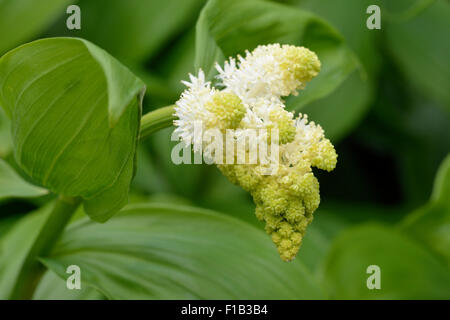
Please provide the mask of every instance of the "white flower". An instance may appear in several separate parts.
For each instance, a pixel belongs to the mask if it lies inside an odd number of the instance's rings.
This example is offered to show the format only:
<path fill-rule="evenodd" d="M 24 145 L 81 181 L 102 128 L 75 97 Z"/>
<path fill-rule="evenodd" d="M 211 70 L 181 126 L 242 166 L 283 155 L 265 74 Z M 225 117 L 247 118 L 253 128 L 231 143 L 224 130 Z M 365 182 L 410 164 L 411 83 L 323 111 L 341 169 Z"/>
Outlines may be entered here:
<path fill-rule="evenodd" d="M 199 146 L 203 143 L 200 141 L 194 141 L 194 137 L 199 140 L 202 136 L 194 135 L 194 131 L 195 125 L 202 125 L 204 127 L 209 120 L 214 116 L 211 112 L 207 110 L 206 105 L 212 98 L 216 91 L 214 88 L 211 88 L 211 82 L 205 82 L 205 76 L 203 71 L 199 69 L 198 78 L 190 74 L 190 82 L 184 80 L 183 82 L 188 88 L 182 94 L 180 99 L 176 102 L 175 113 L 178 119 L 173 122 L 176 127 L 175 132 L 186 145 L 193 144 L 196 150 L 193 151 L 199 151 Z"/>
<path fill-rule="evenodd" d="M 194 150 L 199 151 L 197 145 L 201 145 L 205 156 L 212 157 L 216 150 L 213 145 L 201 141 L 202 137 L 195 137 L 194 126 L 200 120 L 202 124 L 202 129 L 214 129 L 223 134 L 229 129 L 234 129 L 232 139 L 237 145 L 237 155 L 232 156 L 234 162 L 223 164 L 215 160 L 218 167 L 229 180 L 250 192 L 256 204 L 256 216 L 266 223 L 266 232 L 270 234 L 283 260 L 289 261 L 294 258 L 299 248 L 307 226 L 312 221 L 312 214 L 320 203 L 319 184 L 312 171 L 312 166 L 329 171 L 335 168 L 337 156 L 333 146 L 329 140 L 325 138 L 322 128 L 313 122 L 309 122 L 306 115 L 299 115 L 296 120 L 293 113 L 286 111 L 282 97 L 292 94 L 297 94 L 297 90 L 304 88 L 305 84 L 318 74 L 321 64 L 313 52 L 305 48 L 286 45 L 273 44 L 264 46 L 259 46 L 252 52 L 247 52 L 245 57 L 231 58 L 225 63 L 223 68 L 217 65 L 218 77 L 222 90 L 214 89 L 209 82 L 205 82 L 204 74 L 200 69 L 198 77 L 190 76 L 190 82 L 183 82 L 187 87 L 176 104 L 176 132 L 185 143 L 194 145 Z M 257 143 L 258 148 L 265 147 L 267 151 L 270 143 L 271 152 L 259 157 L 257 161 L 251 162 L 254 147 L 244 142 L 248 139 Z M 266 173 L 272 163 L 277 163 L 277 170 Z M 221 145 L 226 151 L 225 155 L 229 150 L 225 140 Z M 242 164 L 239 159 L 251 160 Z M 253 130 L 254 135 L 249 135 L 249 129 Z M 272 151 L 274 140 L 277 147 Z"/>
<path fill-rule="evenodd" d="M 201 143 L 198 136 L 194 136 L 194 126 L 197 122 L 202 123 L 202 130 L 215 125 L 220 125 L 220 119 L 212 111 L 211 104 L 214 96 L 219 92 L 229 93 L 237 96 L 246 110 L 242 119 L 241 128 L 259 129 L 279 127 L 284 120 L 290 122 L 291 114 L 284 110 L 285 106 L 281 98 L 290 94 L 297 94 L 297 90 L 301 88 L 317 74 L 320 68 L 320 63 L 316 55 L 306 48 L 287 45 L 272 44 L 257 47 L 253 52 L 246 52 L 245 58 L 239 56 L 239 63 L 232 57 L 221 68 L 217 63 L 218 77 L 223 87 L 222 91 L 215 89 L 210 82 L 206 82 L 204 72 L 200 69 L 197 77 L 190 75 L 190 81 L 182 81 L 187 87 L 177 104 L 175 116 L 179 119 L 174 122 L 177 127 L 175 132 L 185 144 L 194 144 L 194 150 L 199 151 Z M 232 112 L 231 105 L 227 111 Z M 282 135 L 280 141 L 284 141 Z"/>
<path fill-rule="evenodd" d="M 236 94 L 245 102 L 250 103 L 262 98 L 268 100 L 277 99 L 292 94 L 296 95 L 299 88 L 303 88 L 306 82 L 310 81 L 320 71 L 320 63 L 316 55 L 306 48 L 286 45 L 280 46 L 280 44 L 270 44 L 272 45 L 259 46 L 252 52 L 246 51 L 246 57 L 238 57 L 239 62 L 232 58 L 225 62 L 224 68 L 217 64 L 216 67 L 219 73 L 218 77 L 221 81 L 222 85 Z"/>

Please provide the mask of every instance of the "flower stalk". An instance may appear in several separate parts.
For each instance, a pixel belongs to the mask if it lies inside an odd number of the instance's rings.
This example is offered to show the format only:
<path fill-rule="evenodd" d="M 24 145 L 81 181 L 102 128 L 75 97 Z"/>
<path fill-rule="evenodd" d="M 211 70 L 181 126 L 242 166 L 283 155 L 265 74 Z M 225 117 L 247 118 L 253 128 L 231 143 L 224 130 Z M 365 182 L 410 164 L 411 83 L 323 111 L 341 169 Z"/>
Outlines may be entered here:
<path fill-rule="evenodd" d="M 150 112 L 142 116 L 141 120 L 141 124 L 139 140 L 143 140 L 148 137 L 155 132 L 173 125 L 173 121 L 177 118 L 174 116 L 175 110 L 175 105 L 168 105 L 170 106 L 163 107 Z"/>
<path fill-rule="evenodd" d="M 45 270 L 40 263 L 38 258 L 49 254 L 81 202 L 82 199 L 59 196 L 51 212 L 47 217 L 26 256 L 19 272 L 13 289 L 11 295 L 10 299 L 29 299 L 31 298 L 40 278 Z"/>

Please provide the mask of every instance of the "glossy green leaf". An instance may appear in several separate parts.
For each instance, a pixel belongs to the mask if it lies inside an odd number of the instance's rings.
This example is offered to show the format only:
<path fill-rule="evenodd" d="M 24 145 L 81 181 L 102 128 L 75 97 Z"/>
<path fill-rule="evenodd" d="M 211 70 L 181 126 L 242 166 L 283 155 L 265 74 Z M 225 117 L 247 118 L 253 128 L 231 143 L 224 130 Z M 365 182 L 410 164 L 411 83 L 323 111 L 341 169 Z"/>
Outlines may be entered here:
<path fill-rule="evenodd" d="M 0 160 L 0 201 L 4 199 L 11 198 L 18 198 L 35 197 L 44 195 L 48 193 L 46 189 L 35 186 L 31 184 L 26 181 L 15 172 L 13 168 L 10 167 L 8 163 L 1 159 Z"/>
<path fill-rule="evenodd" d="M 308 84 L 306 89 L 297 97 L 291 97 L 288 103 L 291 109 L 297 109 L 334 91 L 357 65 L 355 57 L 336 30 L 313 14 L 290 6 L 263 1 L 253 0 L 232 0 L 228 1 L 212 0 L 204 8 L 197 23 L 196 48 L 196 68 L 202 68 L 210 78 L 215 73 L 214 66 L 216 61 L 221 63 L 225 57 L 242 54 L 247 50 L 253 50 L 257 45 L 272 43 L 285 43 L 304 46 L 316 52 L 323 65 L 320 74 Z"/>
<path fill-rule="evenodd" d="M 35 36 L 42 32 L 57 16 L 65 13 L 66 6 L 71 2 L 67 0 L 2 0 L 0 3 L 0 55 Z"/>
<path fill-rule="evenodd" d="M 18 164 L 34 181 L 56 193 L 74 197 L 83 197 L 86 211 L 94 220 L 105 221 L 126 203 L 129 185 L 133 175 L 135 152 L 140 123 L 141 99 L 145 87 L 143 83 L 117 61 L 99 48 L 84 40 L 75 38 L 52 38 L 33 42 L 20 47 L 3 56 L 0 61 L 0 103 L 12 120 L 11 126 L 15 157 Z"/>
<path fill-rule="evenodd" d="M 101 225 L 85 220 L 71 224 L 49 258 L 41 259 L 47 266 L 65 280 L 65 271 L 68 265 L 75 264 L 80 267 L 82 274 L 82 284 L 97 289 L 107 297 L 114 299 L 194 299 L 198 298 L 219 299 L 311 299 L 323 297 L 314 279 L 298 259 L 288 264 L 280 260 L 275 248 L 266 234 L 252 226 L 235 219 L 209 211 L 187 207 L 149 204 L 128 207 L 105 224 Z"/>
<path fill-rule="evenodd" d="M 325 283 L 328 287 L 332 298 L 345 299 L 447 299 L 450 295 L 450 273 L 448 267 L 440 260 L 419 243 L 399 233 L 395 229 L 374 224 L 365 225 L 348 230 L 336 240 L 327 258 L 325 278 Z M 381 289 L 368 290 L 367 280 L 372 273 L 368 274 L 366 269 L 373 264 L 380 267 L 380 280 Z"/>
<path fill-rule="evenodd" d="M 448 38 L 448 31 L 450 27 L 450 3 L 447 1 L 436 1 L 432 5 L 419 14 L 413 19 L 404 22 L 394 23 L 390 24 L 386 29 L 386 41 L 390 52 L 393 56 L 409 82 L 413 85 L 415 89 L 433 98 L 442 104 L 442 106 L 450 110 L 450 90 L 448 89 L 450 81 L 450 42 Z M 400 1 L 409 5 L 411 1 Z"/>

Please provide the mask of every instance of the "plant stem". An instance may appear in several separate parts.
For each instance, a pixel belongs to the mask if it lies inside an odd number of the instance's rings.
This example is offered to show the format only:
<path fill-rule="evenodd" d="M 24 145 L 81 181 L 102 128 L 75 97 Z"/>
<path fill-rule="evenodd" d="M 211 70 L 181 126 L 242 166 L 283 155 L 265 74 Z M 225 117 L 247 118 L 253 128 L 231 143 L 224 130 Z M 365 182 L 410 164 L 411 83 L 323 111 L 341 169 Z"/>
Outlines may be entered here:
<path fill-rule="evenodd" d="M 71 198 L 60 196 L 56 202 L 52 212 L 48 215 L 43 223 L 37 236 L 22 264 L 20 271 L 16 280 L 16 284 L 11 294 L 11 299 L 27 299 L 31 298 L 38 281 L 44 270 L 38 260 L 39 257 L 49 254 L 54 245 L 62 233 L 74 213 L 80 204 L 81 200 L 77 198 Z"/>
<path fill-rule="evenodd" d="M 174 109 L 175 105 L 170 105 L 150 112 L 142 116 L 141 121 L 140 137 L 138 138 L 141 140 L 145 139 L 153 133 L 157 131 L 171 126 L 176 118 L 173 114 L 174 114 L 175 110 Z"/>

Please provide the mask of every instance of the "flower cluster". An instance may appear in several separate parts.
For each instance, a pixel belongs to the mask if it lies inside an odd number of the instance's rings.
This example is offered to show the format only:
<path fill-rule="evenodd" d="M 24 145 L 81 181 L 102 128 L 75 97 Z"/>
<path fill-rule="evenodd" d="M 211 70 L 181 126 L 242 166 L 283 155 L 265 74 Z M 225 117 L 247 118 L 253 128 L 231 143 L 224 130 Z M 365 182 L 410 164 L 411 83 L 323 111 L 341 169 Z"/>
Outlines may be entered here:
<path fill-rule="evenodd" d="M 307 226 L 312 220 L 312 214 L 320 203 L 319 184 L 312 171 L 312 167 L 330 171 L 335 168 L 337 157 L 334 147 L 329 140 L 325 138 L 323 129 L 313 122 L 308 122 L 307 116 L 301 114 L 294 118 L 294 114 L 287 111 L 282 98 L 291 94 L 296 95 L 298 89 L 302 89 L 320 70 L 320 62 L 315 53 L 303 47 L 287 45 L 272 44 L 257 47 L 253 52 L 246 52 L 246 57 L 230 58 L 223 67 L 216 65 L 220 90 L 212 86 L 210 82 L 205 81 L 203 71 L 199 71 L 198 77 L 190 76 L 190 82 L 184 82 L 187 87 L 177 104 L 175 125 L 177 134 L 184 143 L 194 145 L 194 150 L 214 155 L 208 141 L 194 135 L 194 123 L 201 123 L 202 129 L 216 129 L 223 133 L 232 129 L 233 138 L 236 142 L 248 138 L 242 133 L 248 129 L 258 130 L 258 134 L 253 137 L 258 143 L 258 147 L 267 146 L 275 141 L 279 148 L 267 155 L 267 159 L 259 158 L 253 163 L 235 161 L 231 163 L 216 162 L 219 169 L 232 182 L 239 185 L 253 196 L 256 207 L 256 217 L 266 223 L 265 229 L 276 245 L 281 258 L 286 261 L 292 260 L 297 254 Z M 267 175 L 268 165 L 275 160 L 278 168 Z M 250 149 L 245 143 L 244 155 L 248 161 Z"/>

